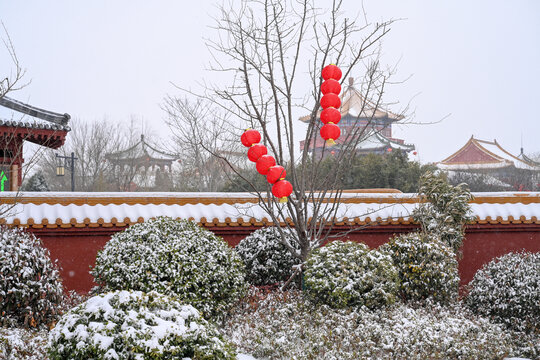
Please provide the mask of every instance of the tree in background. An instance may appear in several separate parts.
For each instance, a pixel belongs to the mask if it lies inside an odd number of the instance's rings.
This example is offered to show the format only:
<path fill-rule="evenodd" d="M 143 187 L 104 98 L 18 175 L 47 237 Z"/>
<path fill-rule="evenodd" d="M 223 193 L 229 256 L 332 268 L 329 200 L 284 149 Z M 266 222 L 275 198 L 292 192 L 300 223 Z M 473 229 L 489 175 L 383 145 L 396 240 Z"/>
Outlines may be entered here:
<path fill-rule="evenodd" d="M 66 168 L 66 176 L 56 176 L 56 168 L 59 162 L 55 155 L 69 156 L 73 151 L 76 157 L 75 166 L 75 182 L 77 191 L 125 191 L 133 180 L 137 173 L 135 167 L 128 167 L 120 169 L 114 167 L 106 158 L 106 154 L 119 151 L 128 148 L 136 142 L 138 138 L 137 130 L 132 121 L 130 127 L 104 119 L 91 122 L 73 121 L 71 131 L 65 145 L 60 150 L 46 150 L 39 162 L 39 167 L 51 189 L 55 191 L 68 191 L 70 187 L 70 177 Z"/>
<path fill-rule="evenodd" d="M 392 21 L 371 24 L 367 20 L 362 24 L 345 16 L 341 1 L 334 1 L 329 10 L 316 7 L 315 0 L 293 1 L 270 0 L 262 2 L 245 0 L 221 7 L 216 26 L 218 34 L 208 43 L 215 61 L 213 70 L 231 75 L 228 87 L 208 86 L 199 96 L 227 114 L 231 120 L 227 128 L 236 131 L 235 138 L 238 143 L 242 129 L 255 128 L 262 133 L 264 143 L 279 164 L 287 168 L 287 179 L 293 184 L 294 192 L 286 205 L 279 204 L 271 194 L 269 185 L 262 191 L 255 186 L 234 163 L 231 156 L 216 151 L 202 141 L 198 142 L 204 150 L 227 164 L 234 173 L 248 183 L 250 190 L 258 195 L 262 206 L 275 224 L 292 220 L 297 247 L 282 235 L 282 243 L 297 257 L 304 261 L 312 249 L 321 246 L 329 237 L 342 195 L 341 179 L 355 158 L 351 154 L 372 127 L 360 127 L 346 135 L 348 140 L 331 163 L 324 162 L 325 148 L 322 157 L 317 156 L 306 147 L 299 154 L 296 136 L 299 111 L 310 113 L 310 119 L 303 137 L 306 144 L 311 144 L 318 137 L 321 124 L 318 118 L 322 67 L 333 62 L 343 70 L 343 80 L 353 74 L 362 76 L 357 87 L 366 99 L 377 107 L 382 106 L 382 96 L 391 73 L 382 69 L 379 60 L 381 40 L 389 31 Z"/>
<path fill-rule="evenodd" d="M 351 160 L 351 166 L 345 170 L 339 180 L 338 185 L 344 189 L 388 188 L 397 189 L 403 192 L 415 192 L 418 190 L 420 177 L 427 171 L 434 171 L 435 167 L 431 165 L 422 165 L 417 162 L 408 160 L 407 154 L 398 150 L 388 154 L 379 154 L 357 155 Z M 257 190 L 262 191 L 266 190 L 266 180 L 252 168 L 241 172 L 241 175 L 234 176 L 221 190 L 227 192 L 246 191 L 250 191 L 250 184 L 254 186 Z M 318 172 L 319 176 L 328 177 L 328 172 L 333 171 L 333 163 L 336 159 L 328 157 L 320 163 Z"/>
<path fill-rule="evenodd" d="M 186 98 L 179 98 L 167 96 L 162 107 L 168 116 L 167 120 L 173 139 L 174 153 L 179 155 L 182 160 L 181 166 L 175 175 L 175 188 L 184 191 L 217 191 L 221 189 L 231 172 L 226 163 L 214 154 L 227 157 L 228 161 L 238 167 L 243 167 L 245 156 L 241 145 L 237 140 L 236 129 L 230 129 L 230 114 L 216 107 L 212 102 L 201 99 L 191 102 Z"/>
<path fill-rule="evenodd" d="M 22 189 L 20 189 L 24 191 L 43 192 L 50 191 L 50 189 L 47 183 L 42 171 L 41 170 L 33 174 L 24 184 L 23 182 Z"/>

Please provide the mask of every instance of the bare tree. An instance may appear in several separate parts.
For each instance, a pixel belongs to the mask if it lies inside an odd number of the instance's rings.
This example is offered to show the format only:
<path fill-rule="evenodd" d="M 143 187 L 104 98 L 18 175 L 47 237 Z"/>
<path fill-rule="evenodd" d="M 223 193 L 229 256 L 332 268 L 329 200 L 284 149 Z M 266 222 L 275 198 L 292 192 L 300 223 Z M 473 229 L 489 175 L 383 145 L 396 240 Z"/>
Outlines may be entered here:
<path fill-rule="evenodd" d="M 23 154 L 22 142 L 17 139 L 16 131 L 11 128 L 0 135 L 0 185 L 2 191 L 9 191 L 11 187 L 11 183 L 21 181 L 28 173 L 38 156 L 36 152 L 26 161 L 26 165 L 23 169 L 19 167 Z M 17 56 L 13 42 L 4 24 L 1 22 L 3 33 L 1 36 L 3 46 L 11 63 L 10 70 L 4 69 L 8 73 L 0 73 L 0 102 L 4 103 L 6 96 L 10 93 L 21 89 L 28 84 L 24 79 L 26 72 L 22 66 Z M 0 218 L 5 218 L 17 202 L 19 191 L 9 200 L 3 201 L 0 207 Z M 21 119 L 0 119 L 0 125 L 10 126 Z"/>
<path fill-rule="evenodd" d="M 11 61 L 12 65 L 11 69 L 9 74 L 0 74 L 0 99 L 2 98 L 10 92 L 19 90 L 28 84 L 23 81 L 26 71 L 22 66 L 18 58 L 16 53 L 15 48 L 7 30 L 3 23 L 1 23 L 3 31 L 2 41 L 5 49 Z"/>
<path fill-rule="evenodd" d="M 69 138 L 65 145 L 59 150 L 47 150 L 40 160 L 39 165 L 51 189 L 58 191 L 64 191 L 70 189 L 70 176 L 56 176 L 56 170 L 59 160 L 55 155 L 68 156 L 73 152 L 76 158 L 75 165 L 75 182 L 77 191 L 126 191 L 137 175 L 139 170 L 134 163 L 122 167 L 116 166 L 107 159 L 107 154 L 113 153 L 128 149 L 136 143 L 140 134 L 136 134 L 136 127 L 132 124 L 127 127 L 119 123 L 113 123 L 106 119 L 91 122 L 73 121 L 72 130 Z"/>
<path fill-rule="evenodd" d="M 294 191 L 286 205 L 280 204 L 271 195 L 269 185 L 266 192 L 252 191 L 259 196 L 261 205 L 275 224 L 285 223 L 294 228 L 300 251 L 283 236 L 282 242 L 296 256 L 304 261 L 312 249 L 319 247 L 331 237 L 342 194 L 341 175 L 349 165 L 357 145 L 373 130 L 372 126 L 359 127 L 347 134 L 347 138 L 336 155 L 331 170 L 324 175 L 319 171 L 324 154 L 332 149 L 323 148 L 322 156 L 317 156 L 310 146 L 305 146 L 302 152 L 297 152 L 298 110 L 310 114 L 305 134 L 301 134 L 305 144 L 313 144 L 319 135 L 320 123 L 318 119 L 322 67 L 333 62 L 343 70 L 343 79 L 353 74 L 362 74 L 360 89 L 366 101 L 358 116 L 374 118 L 377 109 L 383 105 L 382 97 L 391 72 L 382 69 L 379 61 L 381 40 L 388 32 L 393 21 L 370 24 L 364 15 L 361 26 L 359 20 L 346 18 L 340 0 L 333 1 L 330 9 L 319 9 L 312 0 L 287 1 L 279 0 L 266 0 L 254 1 L 245 0 L 222 6 L 216 25 L 217 36 L 207 42 L 214 58 L 212 70 L 231 75 L 230 87 L 206 86 L 202 94 L 195 94 L 220 107 L 241 125 L 229 125 L 237 131 L 236 140 L 244 128 L 255 128 L 262 133 L 264 143 L 279 164 L 287 167 L 287 179 L 292 183 Z M 202 147 L 224 161 L 240 176 L 242 175 L 228 158 L 201 143 Z"/>
<path fill-rule="evenodd" d="M 179 190 L 202 191 L 219 191 L 230 173 L 229 166 L 222 160 L 212 154 L 218 154 L 226 157 L 231 164 L 237 168 L 245 166 L 245 155 L 237 140 L 234 129 L 230 129 L 230 115 L 217 107 L 212 103 L 203 99 L 198 99 L 192 102 L 187 99 L 167 96 L 163 108 L 168 116 L 167 123 L 171 129 L 174 145 L 174 153 L 178 154 L 181 159 L 181 166 L 174 179 L 182 179 L 175 185 Z"/>

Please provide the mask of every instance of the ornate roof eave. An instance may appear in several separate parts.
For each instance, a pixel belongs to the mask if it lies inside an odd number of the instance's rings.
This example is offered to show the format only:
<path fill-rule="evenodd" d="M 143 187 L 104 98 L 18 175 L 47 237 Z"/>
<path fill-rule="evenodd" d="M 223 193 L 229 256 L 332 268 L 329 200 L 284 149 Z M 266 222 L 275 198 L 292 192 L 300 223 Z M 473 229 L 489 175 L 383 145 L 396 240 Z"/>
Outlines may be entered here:
<path fill-rule="evenodd" d="M 24 114 L 43 120 L 57 124 L 63 126 L 67 125 L 71 117 L 68 113 L 61 114 L 46 110 L 35 107 L 10 98 L 6 96 L 0 98 L 0 105 L 2 106 L 18 112 Z"/>
<path fill-rule="evenodd" d="M 467 142 L 467 143 L 454 153 L 440 162 L 435 163 L 439 168 L 451 170 L 458 169 L 493 169 L 504 168 L 513 166 L 517 168 L 516 163 L 530 167 L 534 170 L 535 167 L 540 172 L 540 167 L 536 164 L 525 161 L 517 157 L 510 153 L 505 149 L 501 147 L 499 143 L 495 140 L 493 142 L 474 138 L 473 135 Z M 493 161 L 459 162 L 450 162 L 463 152 L 467 150 L 470 145 L 477 147 L 477 149 L 493 159 Z M 492 152 L 482 145 L 483 144 L 494 146 L 512 160 L 510 160 L 505 158 Z"/>
<path fill-rule="evenodd" d="M 135 161 L 139 159 L 144 159 L 148 158 L 154 160 L 159 160 L 174 161 L 179 158 L 175 155 L 166 153 L 162 151 L 157 149 L 146 142 L 143 135 L 141 135 L 141 139 L 130 148 L 113 153 L 109 153 L 105 155 L 105 158 L 112 161 L 118 161 L 122 160 L 131 161 Z M 157 153 L 165 156 L 167 158 L 157 158 L 150 155 L 146 149 L 146 147 Z M 131 153 L 135 151 L 139 145 L 141 147 L 143 155 L 140 155 L 136 157 Z"/>
<path fill-rule="evenodd" d="M 352 86 L 350 79 L 349 81 L 349 85 L 345 91 L 343 91 L 340 97 L 342 101 L 342 107 L 341 105 L 340 110 L 342 117 L 349 116 L 359 119 L 365 118 L 370 119 L 387 119 L 392 122 L 403 120 L 406 117 L 391 112 L 383 110 L 381 106 L 378 106 L 372 102 L 364 98 L 364 96 Z M 362 109 L 356 114 L 351 113 L 351 108 L 350 104 L 353 98 L 354 97 L 358 103 L 362 103 Z M 311 114 L 299 118 L 300 121 L 307 123 L 311 120 Z M 317 111 L 317 119 L 319 119 L 321 111 Z M 350 93 L 348 97 L 346 99 L 346 94 Z M 365 113 L 374 112 L 370 115 Z"/>

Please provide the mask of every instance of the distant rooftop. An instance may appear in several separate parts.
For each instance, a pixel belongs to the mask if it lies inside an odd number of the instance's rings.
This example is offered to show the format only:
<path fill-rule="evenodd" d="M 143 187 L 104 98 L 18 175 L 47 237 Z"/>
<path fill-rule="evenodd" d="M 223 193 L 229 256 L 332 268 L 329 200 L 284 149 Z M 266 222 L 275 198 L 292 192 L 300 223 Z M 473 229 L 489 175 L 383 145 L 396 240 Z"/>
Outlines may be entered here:
<path fill-rule="evenodd" d="M 454 153 L 445 159 L 437 163 L 438 168 L 445 170 L 474 170 L 497 169 L 511 167 L 534 171 L 540 171 L 540 164 L 531 160 L 523 154 L 523 149 L 518 156 L 512 154 L 501 146 L 496 140 L 490 141 L 477 139 L 472 136 L 467 143 Z"/>
<path fill-rule="evenodd" d="M 118 152 L 106 154 L 106 158 L 111 161 L 122 162 L 156 161 L 167 162 L 171 162 L 178 159 L 177 155 L 167 153 L 157 149 L 146 141 L 144 135 L 141 135 L 140 140 L 135 144 L 129 148 Z"/>
<path fill-rule="evenodd" d="M 342 92 L 340 96 L 342 103 L 340 110 L 343 117 L 350 116 L 354 118 L 383 119 L 393 122 L 402 120 L 405 116 L 396 114 L 384 109 L 382 105 L 379 104 L 378 106 L 371 101 L 365 98 L 361 92 L 354 87 L 354 78 L 350 77 L 348 86 Z M 305 122 L 309 122 L 310 118 L 310 114 L 300 118 L 301 121 Z M 317 117 L 320 118 L 320 110 Z"/>

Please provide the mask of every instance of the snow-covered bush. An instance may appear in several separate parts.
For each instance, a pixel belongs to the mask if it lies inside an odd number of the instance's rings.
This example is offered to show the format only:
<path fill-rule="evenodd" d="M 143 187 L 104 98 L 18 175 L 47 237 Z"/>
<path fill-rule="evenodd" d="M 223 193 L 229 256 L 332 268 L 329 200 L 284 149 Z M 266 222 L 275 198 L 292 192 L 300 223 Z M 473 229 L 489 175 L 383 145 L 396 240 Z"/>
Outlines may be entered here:
<path fill-rule="evenodd" d="M 421 301 L 429 299 L 442 303 L 446 303 L 457 299 L 459 283 L 458 263 L 452 250 L 435 236 L 428 236 L 422 233 L 409 233 L 395 237 L 386 244 L 380 247 L 380 251 L 387 253 L 391 256 L 399 274 L 401 294 L 402 298 L 406 300 Z"/>
<path fill-rule="evenodd" d="M 304 283 L 306 293 L 311 299 L 339 308 L 350 306 L 365 306 L 369 308 L 375 308 L 391 304 L 396 301 L 399 285 L 398 274 L 391 257 L 376 250 L 370 250 L 365 244 L 349 242 L 334 241 L 328 245 L 314 250 L 305 264 Z"/>
<path fill-rule="evenodd" d="M 220 315 L 231 307 L 245 292 L 246 287 L 244 266 L 240 258 L 223 240 L 212 233 L 189 221 L 161 217 L 134 225 L 122 232 L 114 234 L 103 250 L 98 253 L 95 266 L 92 273 L 101 289 L 105 291 L 127 289 L 148 292 L 153 290 L 174 297 L 195 307 L 207 318 Z"/>
<path fill-rule="evenodd" d="M 279 282 L 286 281 L 292 274 L 292 267 L 299 264 L 300 260 L 292 255 L 285 245 L 281 241 L 281 233 L 274 227 L 265 227 L 257 230 L 242 240 L 235 248 L 235 249 L 246 265 L 246 269 L 247 279 L 250 284 L 258 286 L 274 284 Z M 291 236 L 290 236 L 285 240 L 295 248 L 299 248 L 297 244 Z M 289 233 L 284 230 L 285 236 Z"/>
<path fill-rule="evenodd" d="M 459 359 L 482 360 L 502 359 L 506 354 L 513 354 L 511 338 L 500 326 L 474 315 L 457 305 L 447 307 L 431 304 L 417 308 L 401 304 L 373 311 L 363 308 L 335 309 L 325 305 L 318 306 L 303 300 L 300 293 L 272 293 L 258 303 L 246 302 L 235 309 L 235 315 L 226 325 L 225 331 L 240 349 L 262 359 L 323 359 L 327 360 L 368 359 L 408 359 L 412 360 L 437 359 Z"/>
<path fill-rule="evenodd" d="M 444 177 L 435 175 L 431 172 L 427 172 L 421 177 L 419 193 L 422 202 L 418 208 L 413 212 L 413 218 L 420 223 L 423 232 L 438 237 L 451 248 L 457 254 L 461 248 L 464 237 L 465 224 L 473 220 L 473 218 L 470 214 L 470 208 L 469 201 L 473 198 L 465 183 L 455 186 L 450 185 Z"/>
<path fill-rule="evenodd" d="M 51 261 L 48 250 L 42 246 L 41 241 L 31 234 L 19 229 L 0 226 L 0 325 L 11 325 L 18 324 L 28 327 L 37 327 L 43 324 L 48 324 L 53 321 L 58 313 L 63 294 L 63 289 L 56 264 Z"/>
<path fill-rule="evenodd" d="M 13 328 L 4 328 L 0 327 L 0 359 L 19 360 L 42 360 L 47 359 L 46 350 L 47 336 L 48 332 L 45 328 L 35 329 Z"/>
<path fill-rule="evenodd" d="M 468 307 L 478 314 L 489 317 L 498 322 L 503 323 L 513 329 L 529 332 L 536 332 L 540 338 L 540 253 L 523 253 L 510 253 L 497 258 L 485 265 L 478 271 L 468 286 L 468 294 L 465 301 Z"/>
<path fill-rule="evenodd" d="M 172 298 L 155 292 L 145 293 L 138 291 L 127 291 L 123 290 L 95 296 L 64 314 L 54 329 L 50 332 L 48 346 L 50 360 L 85 359 L 179 359 L 185 358 L 195 359 L 235 359 L 235 351 L 232 345 L 228 344 L 214 327 L 201 317 L 196 309 L 190 305 L 183 305 Z"/>

